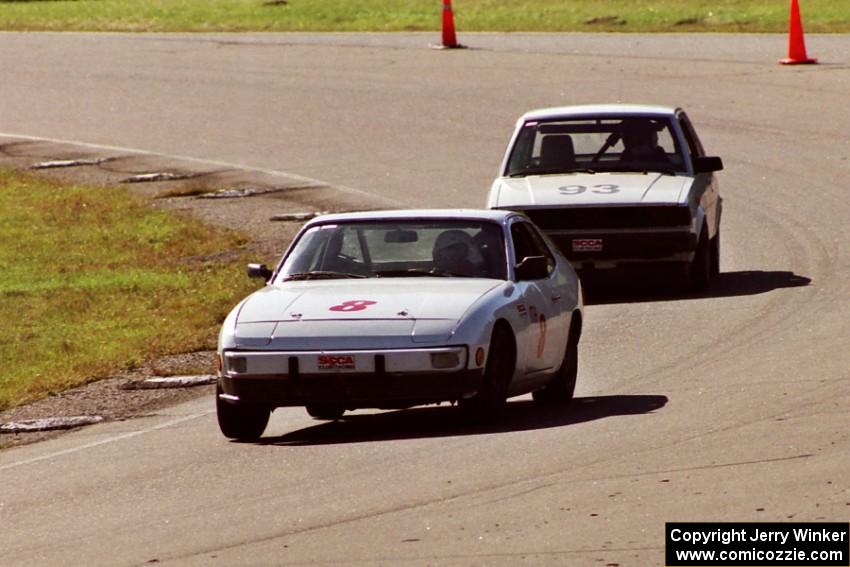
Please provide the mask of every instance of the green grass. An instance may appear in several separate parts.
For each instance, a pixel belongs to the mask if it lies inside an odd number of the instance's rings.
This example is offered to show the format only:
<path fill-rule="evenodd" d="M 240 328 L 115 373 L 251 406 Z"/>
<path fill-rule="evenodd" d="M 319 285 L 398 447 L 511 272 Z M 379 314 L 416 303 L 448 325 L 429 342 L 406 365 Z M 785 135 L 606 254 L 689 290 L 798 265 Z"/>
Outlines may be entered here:
<path fill-rule="evenodd" d="M 441 27 L 441 0 L 289 0 L 277 3 L 267 0 L 77 0 L 0 0 L 0 30 L 56 30 L 200 32 L 229 31 L 436 31 Z M 457 31 L 542 31 L 703 32 L 785 32 L 788 28 L 789 0 L 543 0 L 454 0 L 453 6 Z M 805 32 L 850 32 L 850 0 L 800 0 Z"/>
<path fill-rule="evenodd" d="M 0 410 L 99 378 L 105 377 L 159 355 L 213 347 L 217 329 L 229 309 L 256 285 L 243 276 L 244 257 L 238 251 L 229 263 L 207 259 L 228 250 L 240 250 L 246 239 L 235 233 L 215 230 L 195 220 L 150 207 L 147 201 L 131 195 L 123 188 L 97 188 L 65 185 L 0 169 L 0 322 Z"/>

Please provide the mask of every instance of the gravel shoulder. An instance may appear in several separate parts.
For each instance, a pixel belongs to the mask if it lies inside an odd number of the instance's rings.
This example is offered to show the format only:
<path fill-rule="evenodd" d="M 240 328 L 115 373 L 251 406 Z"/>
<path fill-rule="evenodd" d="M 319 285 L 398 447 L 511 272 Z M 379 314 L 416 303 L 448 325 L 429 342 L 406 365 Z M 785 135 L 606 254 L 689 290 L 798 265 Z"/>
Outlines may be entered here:
<path fill-rule="evenodd" d="M 67 182 L 103 186 L 125 186 L 140 194 L 155 198 L 152 205 L 193 215 L 210 224 L 239 230 L 251 237 L 250 247 L 258 261 L 275 262 L 306 218 L 318 212 L 358 210 L 384 208 L 386 204 L 357 192 L 335 188 L 316 181 L 282 173 L 224 167 L 219 164 L 175 159 L 151 154 L 133 153 L 35 140 L 0 137 L 0 168 L 15 169 Z M 124 370 L 109 378 L 92 382 L 31 403 L 0 412 L 0 425 L 50 418 L 97 416 L 109 421 L 118 421 L 151 414 L 169 406 L 202 396 L 212 396 L 214 389 L 210 384 L 175 388 L 135 389 L 133 385 L 153 377 L 193 374 L 214 375 L 214 351 L 202 351 L 169 356 L 148 361 L 137 368 Z M 65 428 L 0 434 L 0 449 L 39 441 L 61 435 Z"/>

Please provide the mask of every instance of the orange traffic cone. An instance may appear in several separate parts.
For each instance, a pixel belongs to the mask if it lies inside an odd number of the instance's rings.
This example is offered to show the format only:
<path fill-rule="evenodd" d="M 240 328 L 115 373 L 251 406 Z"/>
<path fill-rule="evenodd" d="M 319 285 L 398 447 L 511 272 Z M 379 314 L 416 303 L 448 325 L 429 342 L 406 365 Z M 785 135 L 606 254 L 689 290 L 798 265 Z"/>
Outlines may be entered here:
<path fill-rule="evenodd" d="M 454 48 L 461 48 L 465 47 L 457 42 L 454 23 L 454 19 L 451 4 L 451 0 L 443 0 L 442 23 L 442 40 L 441 45 L 435 47 L 443 49 Z"/>
<path fill-rule="evenodd" d="M 808 58 L 806 52 L 798 0 L 791 0 L 790 12 L 788 57 L 779 61 L 783 64 L 812 64 L 817 63 L 817 59 Z"/>

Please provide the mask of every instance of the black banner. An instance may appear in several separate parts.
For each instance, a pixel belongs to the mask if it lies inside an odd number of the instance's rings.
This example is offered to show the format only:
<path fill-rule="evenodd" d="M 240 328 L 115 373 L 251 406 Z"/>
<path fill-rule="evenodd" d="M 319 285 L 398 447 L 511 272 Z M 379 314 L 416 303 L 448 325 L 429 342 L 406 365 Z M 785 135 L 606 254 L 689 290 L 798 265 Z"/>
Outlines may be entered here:
<path fill-rule="evenodd" d="M 783 523 L 779 522 L 751 523 L 687 523 L 667 523 L 665 529 L 665 563 L 667 567 L 712 567 L 717 566 L 742 567 L 850 567 L 850 523 Z"/>

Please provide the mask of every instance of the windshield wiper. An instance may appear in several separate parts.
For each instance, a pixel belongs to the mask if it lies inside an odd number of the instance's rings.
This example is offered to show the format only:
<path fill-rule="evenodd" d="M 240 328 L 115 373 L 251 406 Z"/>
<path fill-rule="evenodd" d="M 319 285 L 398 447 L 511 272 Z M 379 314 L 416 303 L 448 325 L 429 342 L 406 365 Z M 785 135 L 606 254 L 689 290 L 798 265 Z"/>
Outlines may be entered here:
<path fill-rule="evenodd" d="M 635 171 L 638 171 L 644 174 L 653 173 L 659 173 L 665 175 L 675 175 L 676 171 L 670 168 L 654 167 L 650 167 L 646 168 L 635 168 Z"/>
<path fill-rule="evenodd" d="M 525 170 L 509 173 L 508 177 L 522 177 L 532 175 L 542 175 L 564 173 L 566 168 L 560 167 L 551 167 L 549 168 L 530 168 Z"/>
<path fill-rule="evenodd" d="M 308 280 L 313 279 L 328 279 L 351 278 L 366 278 L 366 275 L 344 272 L 328 271 L 315 270 L 311 271 L 294 273 L 287 276 L 282 281 Z"/>
<path fill-rule="evenodd" d="M 426 270 L 417 268 L 408 268 L 410 269 L 396 270 L 387 270 L 375 272 L 376 277 L 442 277 L 455 275 L 447 272 L 434 269 L 430 270 Z"/>
<path fill-rule="evenodd" d="M 641 164 L 636 163 L 632 164 L 604 164 L 595 172 L 608 172 L 639 173 L 643 174 L 654 173 L 659 173 L 667 175 L 674 175 L 678 171 L 674 168 L 669 166 L 646 164 Z"/>
<path fill-rule="evenodd" d="M 549 168 L 536 168 L 513 172 L 508 174 L 508 177 L 523 177 L 531 175 L 571 174 L 572 173 L 584 173 L 593 174 L 597 173 L 597 170 L 589 168 L 577 167 L 573 168 L 565 167 L 551 167 Z"/>
<path fill-rule="evenodd" d="M 458 273 L 446 270 L 433 269 L 429 275 L 439 277 L 481 277 L 476 275 L 464 274 Z"/>
<path fill-rule="evenodd" d="M 429 270 L 414 268 L 410 268 L 405 270 L 390 270 L 380 271 L 375 273 L 375 277 L 486 277 L 479 274 L 460 273 L 438 268 L 433 268 Z"/>

